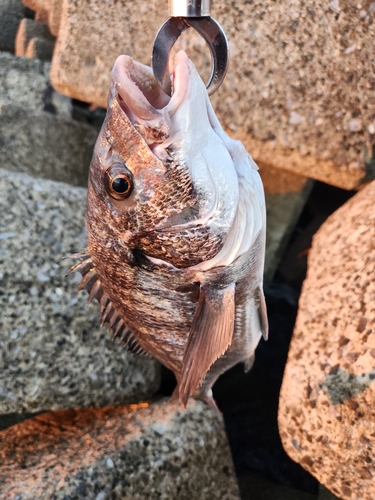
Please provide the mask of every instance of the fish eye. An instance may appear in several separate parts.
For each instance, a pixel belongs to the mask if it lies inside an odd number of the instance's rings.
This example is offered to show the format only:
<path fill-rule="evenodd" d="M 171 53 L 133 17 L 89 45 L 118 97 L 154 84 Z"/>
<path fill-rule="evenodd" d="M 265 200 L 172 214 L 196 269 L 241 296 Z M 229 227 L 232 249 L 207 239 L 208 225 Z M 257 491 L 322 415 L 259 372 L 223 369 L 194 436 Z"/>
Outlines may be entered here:
<path fill-rule="evenodd" d="M 124 165 L 118 164 L 114 164 L 106 170 L 105 174 L 105 183 L 107 191 L 109 195 L 116 199 L 120 200 L 129 197 L 132 191 L 133 187 L 133 182 L 132 177 L 128 170 Z"/>

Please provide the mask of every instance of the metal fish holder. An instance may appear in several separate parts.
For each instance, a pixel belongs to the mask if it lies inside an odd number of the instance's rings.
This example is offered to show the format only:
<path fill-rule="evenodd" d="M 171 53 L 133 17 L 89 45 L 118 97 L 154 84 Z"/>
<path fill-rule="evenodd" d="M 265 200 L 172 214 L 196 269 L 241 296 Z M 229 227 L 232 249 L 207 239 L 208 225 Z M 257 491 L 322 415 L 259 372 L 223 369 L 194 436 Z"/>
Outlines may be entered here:
<path fill-rule="evenodd" d="M 167 94 L 171 96 L 171 84 L 169 64 L 169 57 L 172 49 L 175 43 L 182 33 L 190 27 L 194 28 L 204 39 L 209 47 L 212 59 L 212 65 L 210 77 L 206 87 L 210 96 L 218 89 L 225 77 L 227 71 L 229 59 L 229 51 L 227 39 L 223 30 L 217 21 L 211 17 L 211 0 L 169 0 L 169 6 L 170 16 L 161 27 L 155 37 L 152 56 L 152 66 L 155 77 L 158 83 Z"/>

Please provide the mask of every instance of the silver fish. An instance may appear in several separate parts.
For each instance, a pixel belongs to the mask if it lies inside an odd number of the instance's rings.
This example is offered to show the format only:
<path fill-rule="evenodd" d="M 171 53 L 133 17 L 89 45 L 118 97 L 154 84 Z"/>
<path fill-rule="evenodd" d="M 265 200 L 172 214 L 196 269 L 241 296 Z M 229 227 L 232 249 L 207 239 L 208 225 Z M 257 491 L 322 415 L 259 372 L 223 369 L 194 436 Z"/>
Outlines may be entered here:
<path fill-rule="evenodd" d="M 109 94 L 107 115 L 96 143 L 89 174 L 86 226 L 88 235 L 88 250 L 78 255 L 79 262 L 70 271 L 80 271 L 83 277 L 79 288 L 89 291 L 89 301 L 95 298 L 99 301 L 102 319 L 132 352 L 151 355 L 174 372 L 178 383 L 175 393 L 185 407 L 190 396 L 203 399 L 213 406 L 212 387 L 220 374 L 239 362 L 244 362 L 246 370 L 252 366 L 255 349 L 262 335 L 267 338 L 268 326 L 263 289 L 263 275 L 265 244 L 265 202 L 263 188 L 257 166 L 239 141 L 232 140 L 223 130 L 211 106 L 205 86 L 185 52 L 181 51 L 176 57 L 171 98 L 164 93 L 156 83 L 151 69 L 125 56 L 119 56 L 114 66 Z"/>

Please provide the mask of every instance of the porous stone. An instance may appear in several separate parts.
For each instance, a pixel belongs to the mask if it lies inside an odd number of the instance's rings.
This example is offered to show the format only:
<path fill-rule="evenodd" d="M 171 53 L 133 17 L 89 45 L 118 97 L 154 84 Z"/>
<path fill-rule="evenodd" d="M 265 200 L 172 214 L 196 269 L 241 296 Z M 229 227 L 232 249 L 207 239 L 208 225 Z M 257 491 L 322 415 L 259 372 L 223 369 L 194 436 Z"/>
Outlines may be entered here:
<path fill-rule="evenodd" d="M 34 37 L 30 41 L 25 52 L 25 56 L 29 58 L 35 58 L 46 61 L 51 61 L 54 48 L 54 41 L 43 38 Z"/>
<path fill-rule="evenodd" d="M 339 498 L 355 500 L 372 500 L 375 496 L 375 335 L 375 255 L 374 251 L 375 231 L 375 182 L 372 182 L 352 198 L 329 218 L 315 236 L 309 253 L 307 278 L 303 285 L 296 325 L 292 340 L 281 391 L 279 413 L 279 430 L 285 449 L 292 459 L 298 462 Z"/>
<path fill-rule="evenodd" d="M 23 0 L 23 3 L 32 10 L 35 11 L 35 18 L 42 21 L 47 24 L 52 35 L 57 36 L 60 24 L 61 15 L 61 11 L 63 2 L 62 0 Z"/>
<path fill-rule="evenodd" d="M 37 60 L 32 60 L 22 57 L 16 57 L 7 53 L 0 53 L 0 103 L 11 103 L 22 106 L 25 110 L 25 115 L 27 115 L 28 109 L 47 110 L 54 114 L 66 117 L 70 117 L 72 108 L 71 99 L 56 92 L 52 87 L 49 81 L 50 64 Z"/>
<path fill-rule="evenodd" d="M 59 499 L 78 498 L 134 500 L 138 499 L 191 500 L 239 500 L 239 494 L 222 418 L 202 402 L 190 402 L 186 411 L 182 409 L 177 401 L 155 403 L 151 405 L 136 405 L 97 409 L 62 411 L 47 413 L 12 427 L 1 433 L 0 490 L 3 498 L 36 499 Z"/>
<path fill-rule="evenodd" d="M 35 58 L 46 61 L 50 61 L 52 57 L 55 40 L 53 36 L 51 35 L 47 26 L 41 22 L 26 18 L 21 21 L 18 29 L 15 44 L 15 52 L 17 56 L 24 56 L 30 58 Z"/>
<path fill-rule="evenodd" d="M 220 0 L 214 2 L 212 14 L 222 25 L 230 42 L 231 61 L 227 76 L 222 86 L 212 98 L 213 104 L 224 127 L 245 142 L 257 163 L 285 169 L 347 189 L 355 189 L 366 177 L 373 177 L 375 172 L 372 150 L 375 142 L 373 42 L 375 31 L 373 3 L 361 5 L 346 1 L 337 2 L 338 8 L 333 8 L 332 3 L 294 0 L 275 4 L 266 1 L 254 2 L 227 2 Z M 52 82 L 61 92 L 81 100 L 105 107 L 109 83 L 109 74 L 116 57 L 124 52 L 149 65 L 154 35 L 168 15 L 165 1 L 154 0 L 141 5 L 123 0 L 111 3 L 103 10 L 101 1 L 64 0 L 60 28 L 52 66 Z M 207 60 L 202 40 L 187 34 L 194 43 L 188 41 L 185 46 L 194 46 L 193 59 L 198 65 Z"/>
<path fill-rule="evenodd" d="M 63 262 L 63 257 L 85 248 L 86 240 L 84 225 L 86 190 L 61 183 L 33 178 L 23 174 L 0 170 L 0 310 L 0 414 L 8 414 L 21 411 L 37 412 L 53 408 L 68 408 L 119 404 L 138 401 L 153 395 L 159 387 L 159 368 L 157 363 L 150 359 L 129 354 L 123 346 L 111 341 L 111 335 L 100 324 L 97 304 L 86 307 L 86 294 L 76 292 L 79 274 L 67 279 L 63 276 L 73 261 Z"/>
<path fill-rule="evenodd" d="M 19 23 L 25 14 L 25 6 L 23 5 L 21 0 L 0 0 L 0 51 L 6 51 L 14 53 L 15 47 L 15 39 Z M 0 69 L 1 67 L 1 61 L 0 63 Z"/>
<path fill-rule="evenodd" d="M 0 167 L 16 172 L 24 172 L 32 175 L 66 182 L 73 185 L 87 186 L 88 169 L 93 149 L 97 135 L 97 131 L 93 127 L 43 111 L 29 109 L 17 104 L 0 104 Z"/>

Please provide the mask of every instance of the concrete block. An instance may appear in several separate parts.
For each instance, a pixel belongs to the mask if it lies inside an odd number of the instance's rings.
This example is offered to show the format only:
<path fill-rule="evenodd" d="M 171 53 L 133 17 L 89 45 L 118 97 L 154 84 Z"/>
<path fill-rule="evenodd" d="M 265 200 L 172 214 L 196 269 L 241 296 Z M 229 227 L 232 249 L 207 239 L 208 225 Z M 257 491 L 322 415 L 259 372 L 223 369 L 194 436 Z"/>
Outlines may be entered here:
<path fill-rule="evenodd" d="M 55 40 L 53 36 L 51 35 L 47 26 L 41 22 L 26 18 L 21 21 L 18 29 L 15 44 L 15 52 L 17 56 L 24 56 L 30 58 L 35 58 L 46 61 L 50 61 L 52 57 Z"/>
<path fill-rule="evenodd" d="M 49 409 L 97 406 L 135 402 L 151 396 L 159 389 L 159 367 L 154 360 L 129 354 L 123 346 L 111 341 L 111 334 L 101 327 L 96 304 L 87 308 L 85 294 L 76 292 L 77 278 L 68 279 L 63 277 L 71 262 L 62 262 L 63 257 L 84 248 L 86 244 L 84 221 L 86 190 L 61 183 L 33 178 L 24 174 L 1 170 L 0 179 L 0 367 L 0 415 L 18 412 L 38 412 Z"/>
<path fill-rule="evenodd" d="M 348 2 L 301 2 L 294 0 L 274 5 L 265 1 L 236 3 L 219 0 L 213 6 L 213 15 L 223 26 L 230 41 L 231 59 L 229 71 L 223 85 L 212 99 L 219 118 L 227 130 L 242 139 L 247 137 L 248 149 L 259 164 L 284 169 L 347 189 L 352 189 L 368 178 L 374 177 L 375 171 L 372 151 L 375 143 L 375 129 L 374 114 L 375 90 L 372 52 L 375 32 L 375 10 L 372 4 L 361 5 Z M 109 73 L 115 59 L 121 53 L 126 53 L 140 61 L 149 64 L 154 35 L 162 22 L 168 16 L 166 2 L 159 0 L 153 0 L 144 4 L 121 1 L 109 3 L 104 10 L 101 1 L 95 0 L 89 4 L 83 0 L 64 0 L 61 21 L 52 68 L 52 83 L 61 92 L 81 100 L 105 107 L 109 83 Z M 204 43 L 187 34 L 188 42 L 183 42 L 181 46 L 194 46 L 193 59 L 199 66 L 204 56 Z"/>
<path fill-rule="evenodd" d="M 15 47 L 15 40 L 18 26 L 24 15 L 26 10 L 21 0 L 1 0 L 0 5 L 0 51 L 5 51 L 14 53 Z"/>
<path fill-rule="evenodd" d="M 3 498 L 38 499 L 59 499 L 134 500 L 138 499 L 157 500 L 239 500 L 239 494 L 222 418 L 203 403 L 192 401 L 186 410 L 182 410 L 178 403 L 164 402 L 137 406 L 50 412 L 13 426 L 1 433 L 0 466 L 0 491 Z"/>
<path fill-rule="evenodd" d="M 23 172 L 33 175 L 65 182 L 74 185 L 86 186 L 89 166 L 93 148 L 98 132 L 91 126 L 45 112 L 26 108 L 21 105 L 9 104 L 1 104 L 0 109 L 0 167 L 16 172 Z"/>
<path fill-rule="evenodd" d="M 47 110 L 61 116 L 67 117 L 71 117 L 72 106 L 71 99 L 56 92 L 52 87 L 49 81 L 49 73 L 50 65 L 37 60 L 32 60 L 21 57 L 16 57 L 10 54 L 4 53 L 0 53 L 0 103 L 12 103 L 24 107 L 27 113 L 27 109 Z"/>
<path fill-rule="evenodd" d="M 299 463 L 329 490 L 343 500 L 372 500 L 375 496 L 375 434 L 374 430 L 375 412 L 375 281 L 375 255 L 374 251 L 375 231 L 375 180 L 358 193 L 326 220 L 314 237 L 308 260 L 308 273 L 302 289 L 298 313 L 281 390 L 279 409 L 279 429 L 284 448 L 292 459 Z"/>
<path fill-rule="evenodd" d="M 29 58 L 36 58 L 45 61 L 51 61 L 55 44 L 54 41 L 49 40 L 45 38 L 38 38 L 36 37 L 31 39 L 26 49 L 25 56 Z"/>

